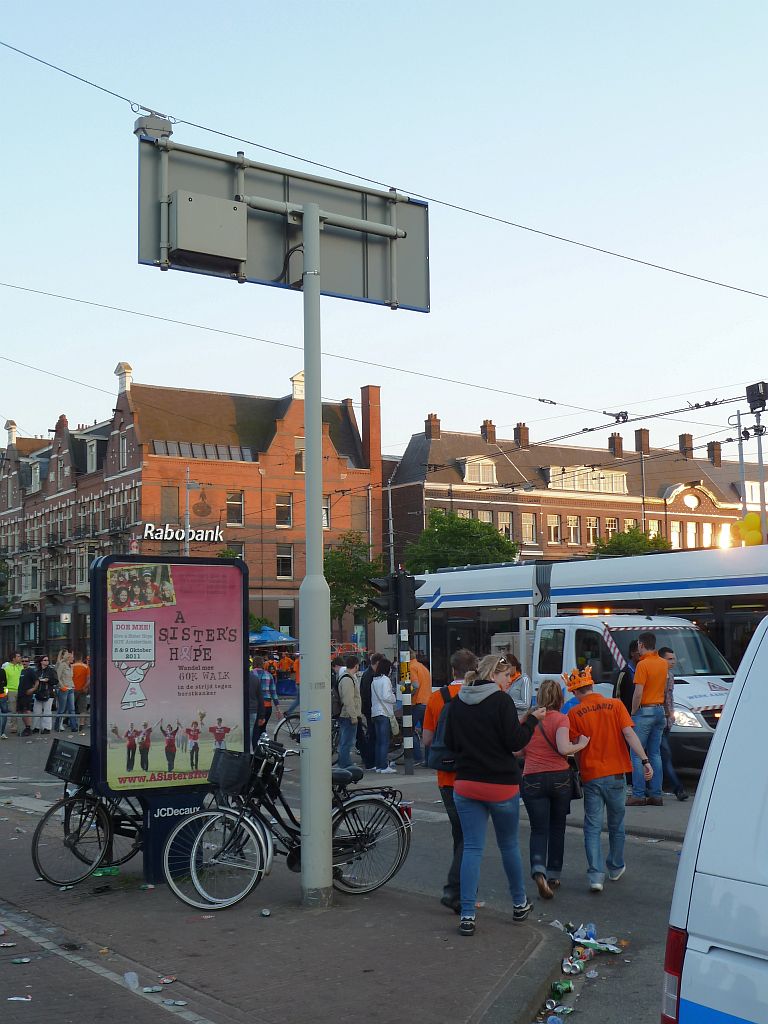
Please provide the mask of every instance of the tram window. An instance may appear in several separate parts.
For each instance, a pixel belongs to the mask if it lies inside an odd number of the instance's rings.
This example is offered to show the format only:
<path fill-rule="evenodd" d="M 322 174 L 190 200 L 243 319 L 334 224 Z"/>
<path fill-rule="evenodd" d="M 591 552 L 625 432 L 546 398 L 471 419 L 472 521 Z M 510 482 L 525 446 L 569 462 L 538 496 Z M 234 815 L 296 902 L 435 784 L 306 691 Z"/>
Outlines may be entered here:
<path fill-rule="evenodd" d="M 602 637 L 592 630 L 576 629 L 575 650 L 577 665 L 580 669 L 591 667 L 593 680 L 598 683 L 609 679 L 614 665 L 613 658 Z"/>
<path fill-rule="evenodd" d="M 540 633 L 538 667 L 538 672 L 542 674 L 559 674 L 563 672 L 563 656 L 565 633 L 565 629 L 543 629 Z"/>

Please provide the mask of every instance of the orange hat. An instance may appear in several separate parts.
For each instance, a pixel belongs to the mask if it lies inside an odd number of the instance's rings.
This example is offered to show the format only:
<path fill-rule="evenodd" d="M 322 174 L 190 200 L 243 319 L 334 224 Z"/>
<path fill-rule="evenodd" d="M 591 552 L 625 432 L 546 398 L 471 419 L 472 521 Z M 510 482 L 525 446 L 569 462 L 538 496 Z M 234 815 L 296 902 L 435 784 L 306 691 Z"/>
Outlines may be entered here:
<path fill-rule="evenodd" d="M 578 689 L 588 686 L 592 686 L 594 682 L 592 678 L 591 666 L 587 666 L 584 670 L 575 669 L 568 675 L 563 674 L 562 678 L 565 680 L 567 691 L 572 692 Z"/>

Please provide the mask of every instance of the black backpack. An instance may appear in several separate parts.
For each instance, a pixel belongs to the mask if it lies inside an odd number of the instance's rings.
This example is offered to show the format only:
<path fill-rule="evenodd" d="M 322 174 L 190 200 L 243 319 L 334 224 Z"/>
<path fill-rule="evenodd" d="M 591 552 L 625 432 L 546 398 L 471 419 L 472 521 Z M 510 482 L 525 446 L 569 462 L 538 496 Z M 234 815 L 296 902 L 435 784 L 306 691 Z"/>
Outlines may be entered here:
<path fill-rule="evenodd" d="M 452 702 L 455 698 L 451 697 L 448 686 L 441 686 L 440 693 L 444 702 L 438 721 L 434 736 L 429 751 L 427 762 L 428 767 L 442 771 L 451 772 L 456 770 L 456 754 L 448 748 L 445 742 L 445 732 Z"/>
<path fill-rule="evenodd" d="M 53 696 L 52 689 L 48 680 L 41 678 L 37 689 L 34 694 L 35 699 L 41 702 L 48 700 Z"/>
<path fill-rule="evenodd" d="M 340 716 L 342 708 L 342 704 L 339 689 L 339 678 L 334 668 L 332 669 L 331 688 L 331 716 L 335 718 Z"/>

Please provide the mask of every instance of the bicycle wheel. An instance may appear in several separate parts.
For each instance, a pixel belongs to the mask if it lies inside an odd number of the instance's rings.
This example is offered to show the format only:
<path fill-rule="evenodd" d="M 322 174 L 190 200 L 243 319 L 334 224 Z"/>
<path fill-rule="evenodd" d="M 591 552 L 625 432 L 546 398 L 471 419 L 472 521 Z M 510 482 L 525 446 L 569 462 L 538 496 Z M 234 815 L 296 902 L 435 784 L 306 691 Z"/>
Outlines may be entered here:
<path fill-rule="evenodd" d="M 340 724 L 338 718 L 333 718 L 331 722 L 331 764 L 334 765 L 338 763 L 338 750 L 340 735 Z"/>
<path fill-rule="evenodd" d="M 111 822 L 109 816 L 98 799 L 88 794 L 64 798 L 49 808 L 38 824 L 32 839 L 32 856 L 34 865 L 39 875 L 51 884 L 59 886 L 76 884 L 86 878 L 99 867 L 106 855 L 112 834 Z"/>
<path fill-rule="evenodd" d="M 279 724 L 275 732 L 274 738 L 276 742 L 282 743 L 286 747 L 299 741 L 299 734 L 300 718 L 299 714 L 292 714 L 284 717 Z"/>
<path fill-rule="evenodd" d="M 218 910 L 231 906 L 248 895 L 264 876 L 267 863 L 266 847 L 258 825 L 232 811 L 202 811 L 182 821 L 169 835 L 163 854 L 163 865 L 166 881 L 174 893 L 188 905 L 207 910 Z"/>
<path fill-rule="evenodd" d="M 392 804 L 382 798 L 361 796 L 350 799 L 334 816 L 333 829 L 333 886 L 340 891 L 355 894 L 368 893 L 380 887 L 395 875 L 404 861 L 410 847 L 410 825 Z"/>

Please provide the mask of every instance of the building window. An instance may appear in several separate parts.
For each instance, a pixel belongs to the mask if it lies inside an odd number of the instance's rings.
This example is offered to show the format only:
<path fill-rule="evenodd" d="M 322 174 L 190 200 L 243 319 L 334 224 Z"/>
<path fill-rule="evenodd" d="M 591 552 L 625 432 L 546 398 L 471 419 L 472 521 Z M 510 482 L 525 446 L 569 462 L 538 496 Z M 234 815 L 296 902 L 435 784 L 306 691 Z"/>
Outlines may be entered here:
<path fill-rule="evenodd" d="M 547 539 L 549 544 L 560 543 L 561 539 L 560 528 L 560 515 L 554 514 L 547 514 Z"/>
<path fill-rule="evenodd" d="M 128 439 L 126 433 L 121 433 L 119 437 L 119 470 L 126 470 L 128 463 Z"/>
<path fill-rule="evenodd" d="M 57 462 L 57 487 L 60 491 L 64 486 L 64 477 L 65 465 L 64 458 L 60 453 Z"/>
<path fill-rule="evenodd" d="M 280 579 L 293 579 L 293 545 L 287 544 L 277 544 L 276 571 L 276 576 Z"/>
<path fill-rule="evenodd" d="M 713 524 L 708 522 L 702 522 L 702 547 L 709 548 L 713 546 Z"/>
<path fill-rule="evenodd" d="M 244 510 L 243 491 L 231 492 L 227 493 L 226 505 L 227 525 L 237 525 L 242 526 L 244 521 Z"/>
<path fill-rule="evenodd" d="M 522 539 L 523 543 L 532 545 L 537 543 L 536 528 L 536 513 L 531 513 L 525 512 L 521 514 L 521 523 Z"/>
<path fill-rule="evenodd" d="M 94 439 L 87 442 L 87 461 L 86 472 L 90 474 L 96 471 L 97 467 L 97 443 Z"/>
<path fill-rule="evenodd" d="M 573 545 L 581 545 L 581 529 L 580 516 L 567 516 L 567 524 L 568 544 Z"/>
<path fill-rule="evenodd" d="M 39 463 L 35 462 L 31 464 L 31 480 L 30 491 L 35 492 L 40 490 L 40 467 Z"/>
<path fill-rule="evenodd" d="M 592 545 L 596 544 L 600 536 L 599 523 L 599 517 L 589 516 L 586 519 L 587 544 Z"/>
<path fill-rule="evenodd" d="M 233 557 L 237 557 L 245 560 L 245 547 L 244 542 L 230 541 L 226 541 L 226 547 L 234 553 Z"/>
<path fill-rule="evenodd" d="M 280 607 L 278 610 L 278 625 L 279 631 L 290 636 L 294 634 L 294 607 Z"/>
<path fill-rule="evenodd" d="M 323 529 L 330 529 L 331 525 L 331 495 L 323 495 L 322 514 L 322 523 Z"/>
<path fill-rule="evenodd" d="M 13 489 L 12 478 L 10 474 L 7 479 L 6 501 L 8 508 L 12 507 Z"/>
<path fill-rule="evenodd" d="M 619 527 L 619 521 L 617 517 L 606 517 L 605 522 L 605 529 L 606 539 L 609 540 L 618 533 Z"/>
<path fill-rule="evenodd" d="M 286 494 L 277 494 L 276 499 L 276 511 L 275 520 L 276 526 L 286 528 L 292 526 L 292 494 L 288 493 Z"/>
<path fill-rule="evenodd" d="M 686 522 L 686 547 L 689 549 L 693 549 L 697 547 L 697 522 Z"/>
<path fill-rule="evenodd" d="M 512 539 L 512 516 L 511 512 L 505 511 L 500 511 L 498 514 L 498 530 L 503 536 L 510 540 Z"/>
<path fill-rule="evenodd" d="M 548 488 L 570 491 L 584 491 L 602 493 L 628 494 L 626 473 L 580 466 L 571 467 L 551 466 L 548 471 L 549 481 Z"/>
<path fill-rule="evenodd" d="M 725 522 L 720 524 L 720 531 L 719 546 L 724 549 L 730 547 L 732 543 L 731 536 L 731 529 L 729 523 Z"/>
<path fill-rule="evenodd" d="M 493 515 L 491 510 L 478 510 L 477 518 L 481 522 L 492 524 L 493 520 Z"/>
<path fill-rule="evenodd" d="M 670 542 L 673 549 L 680 549 L 682 545 L 681 540 L 681 525 L 680 521 L 670 521 Z"/>
<path fill-rule="evenodd" d="M 648 519 L 648 533 L 651 538 L 661 535 L 661 521 L 657 519 Z"/>
<path fill-rule="evenodd" d="M 304 473 L 305 469 L 305 439 L 303 438 L 295 438 L 294 472 L 299 473 Z"/>
<path fill-rule="evenodd" d="M 473 519 L 472 509 L 466 509 L 460 508 L 455 511 L 459 518 L 468 519 Z"/>
<path fill-rule="evenodd" d="M 638 522 L 636 518 L 624 518 L 624 529 L 626 533 L 633 529 L 636 529 L 638 525 Z"/>
<path fill-rule="evenodd" d="M 469 483 L 488 484 L 496 484 L 496 480 L 495 463 L 491 460 L 479 460 L 467 461 L 464 466 L 464 480 Z"/>

